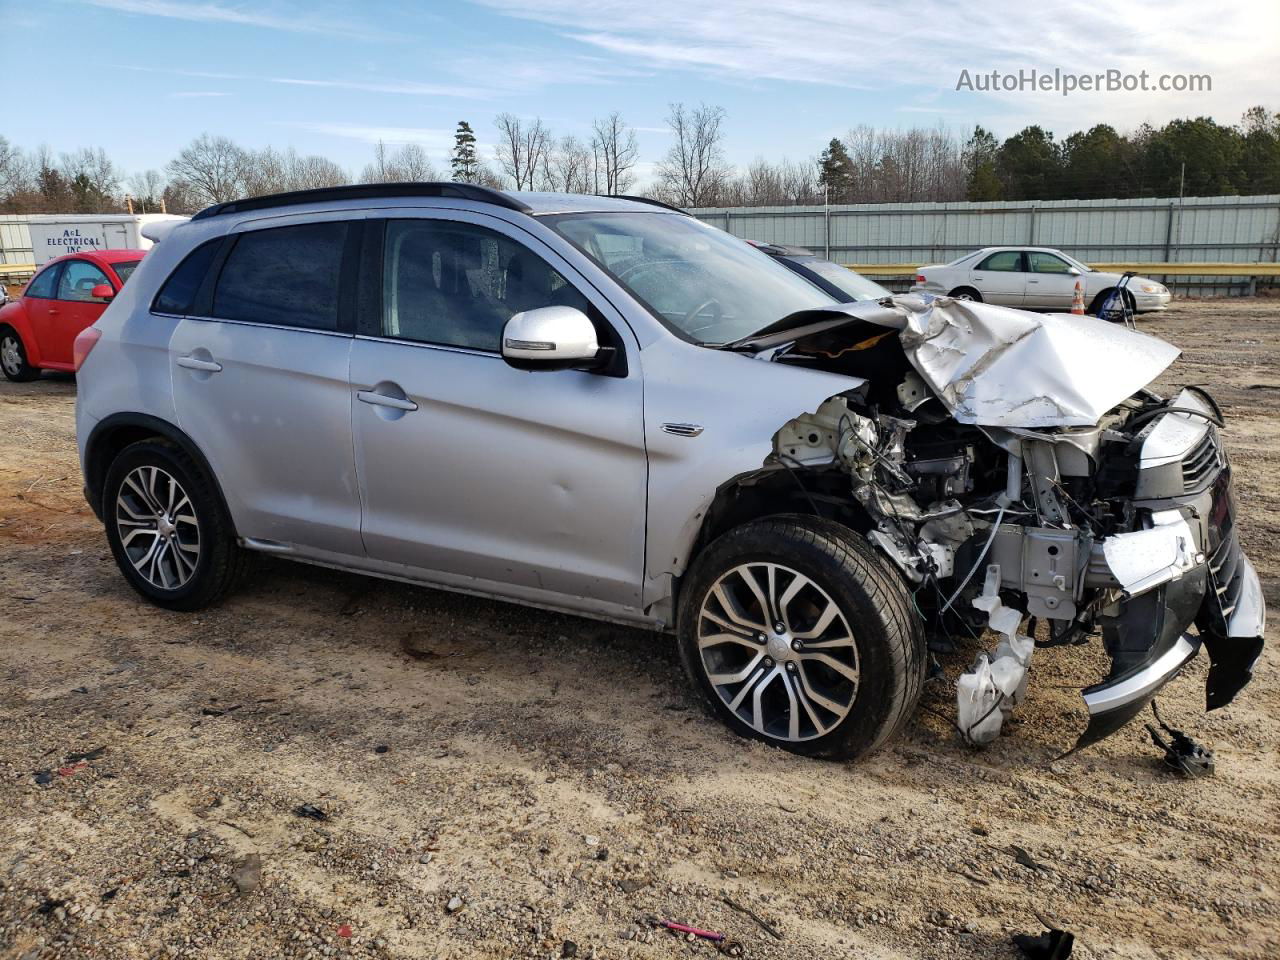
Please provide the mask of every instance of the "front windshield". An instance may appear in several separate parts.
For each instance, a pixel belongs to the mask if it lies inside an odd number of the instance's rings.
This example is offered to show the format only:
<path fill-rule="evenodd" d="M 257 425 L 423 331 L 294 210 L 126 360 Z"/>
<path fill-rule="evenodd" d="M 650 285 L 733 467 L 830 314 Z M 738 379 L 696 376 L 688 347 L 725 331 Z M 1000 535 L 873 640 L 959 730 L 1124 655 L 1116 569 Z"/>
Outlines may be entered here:
<path fill-rule="evenodd" d="M 670 328 L 687 339 L 706 344 L 722 344 L 746 337 L 797 311 L 831 306 L 833 298 L 742 240 L 690 217 L 648 212 L 614 212 L 545 216 L 540 218 L 595 261 Z"/>
<path fill-rule="evenodd" d="M 862 300 L 878 300 L 892 295 L 890 291 L 879 284 L 851 270 L 827 260 L 815 259 L 799 261 L 802 266 L 812 271 L 842 291 L 850 302 Z"/>

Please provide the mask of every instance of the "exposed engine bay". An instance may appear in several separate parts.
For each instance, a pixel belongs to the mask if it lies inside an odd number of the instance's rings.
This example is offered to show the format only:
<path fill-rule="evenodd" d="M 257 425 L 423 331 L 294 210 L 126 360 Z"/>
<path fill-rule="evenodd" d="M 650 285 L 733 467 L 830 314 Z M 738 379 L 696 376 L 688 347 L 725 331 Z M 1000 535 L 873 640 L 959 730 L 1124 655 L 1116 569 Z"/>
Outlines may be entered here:
<path fill-rule="evenodd" d="M 1108 675 L 1081 692 L 1091 719 L 1076 748 L 1095 742 L 1125 724 L 1204 646 L 1211 660 L 1206 707 L 1224 707 L 1248 681 L 1261 649 L 1266 614 L 1260 584 L 1235 532 L 1230 468 L 1218 434 L 1222 414 L 1208 393 L 1192 386 L 1167 399 L 1147 387 L 1179 354 L 1167 342 L 1089 317 L 1035 314 L 982 304 L 911 295 L 817 311 L 752 344 L 762 358 L 857 377 L 863 384 L 786 423 L 774 437 L 773 467 L 790 472 L 818 511 L 838 514 L 861 529 L 905 579 L 934 646 L 990 628 L 999 639 L 957 681 L 958 728 L 971 743 L 989 743 L 1024 695 L 1035 647 L 1088 643 L 1099 634 L 1113 665 Z"/>

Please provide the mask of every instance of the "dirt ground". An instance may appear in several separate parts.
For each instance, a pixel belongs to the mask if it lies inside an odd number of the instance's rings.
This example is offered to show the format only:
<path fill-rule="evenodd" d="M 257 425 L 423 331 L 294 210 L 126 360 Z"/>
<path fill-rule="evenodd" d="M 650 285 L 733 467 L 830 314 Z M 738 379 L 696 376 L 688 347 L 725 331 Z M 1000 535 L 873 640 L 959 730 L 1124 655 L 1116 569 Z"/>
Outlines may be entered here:
<path fill-rule="evenodd" d="M 1052 763 L 1085 725 L 1078 690 L 1105 672 L 1097 646 L 1039 650 L 1028 699 L 998 742 L 981 751 L 962 746 L 948 722 L 954 711 L 949 684 L 933 681 L 916 721 L 901 739 L 857 766 L 810 761 L 737 739 L 696 707 L 666 636 L 263 559 L 244 588 L 218 608 L 191 616 L 168 613 L 141 603 L 113 567 L 102 532 L 82 498 L 73 437 L 74 381 L 48 378 L 27 385 L 0 384 L 0 957 L 712 957 L 716 947 L 655 928 L 655 916 L 725 932 L 748 958 L 1015 958 L 1011 933 L 1042 930 L 1037 914 L 1077 934 L 1076 958 L 1274 957 L 1280 954 L 1280 680 L 1275 630 L 1253 683 L 1230 708 L 1205 716 L 1203 657 L 1159 697 L 1165 716 L 1216 750 L 1217 776 L 1188 783 L 1165 771 L 1139 723 L 1084 753 Z M 1245 546 L 1262 574 L 1271 606 L 1280 599 L 1280 300 L 1185 303 L 1140 325 L 1185 349 L 1164 382 L 1207 384 L 1227 410 Z M 240 894 L 232 874 L 254 853 L 262 874 Z M 972 660 L 973 646 L 942 661 L 952 678 Z M 324 811 L 325 821 L 294 813 L 304 803 Z"/>

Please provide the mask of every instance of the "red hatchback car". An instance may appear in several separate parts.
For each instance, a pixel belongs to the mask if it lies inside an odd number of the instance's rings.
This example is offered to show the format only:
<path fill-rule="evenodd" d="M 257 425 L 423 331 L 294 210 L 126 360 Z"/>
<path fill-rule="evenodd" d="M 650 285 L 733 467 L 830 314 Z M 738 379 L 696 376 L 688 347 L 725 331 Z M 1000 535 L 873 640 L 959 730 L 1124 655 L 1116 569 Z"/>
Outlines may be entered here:
<path fill-rule="evenodd" d="M 20 298 L 0 308 L 0 371 L 11 381 L 28 381 L 38 376 L 41 369 L 75 372 L 73 346 L 78 334 L 96 321 L 144 256 L 145 251 L 133 249 L 77 253 L 49 261 L 28 284 Z"/>

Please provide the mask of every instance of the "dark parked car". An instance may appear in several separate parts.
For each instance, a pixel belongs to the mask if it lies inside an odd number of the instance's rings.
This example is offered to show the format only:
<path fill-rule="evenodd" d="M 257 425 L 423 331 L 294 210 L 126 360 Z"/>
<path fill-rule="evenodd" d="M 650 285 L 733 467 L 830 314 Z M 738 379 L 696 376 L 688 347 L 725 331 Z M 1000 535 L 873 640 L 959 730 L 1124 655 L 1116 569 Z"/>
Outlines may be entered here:
<path fill-rule="evenodd" d="M 891 296 L 891 292 L 882 286 L 850 269 L 823 258 L 807 248 L 747 241 L 753 246 L 772 257 L 840 302 L 853 302 L 863 300 L 875 300 Z"/>

